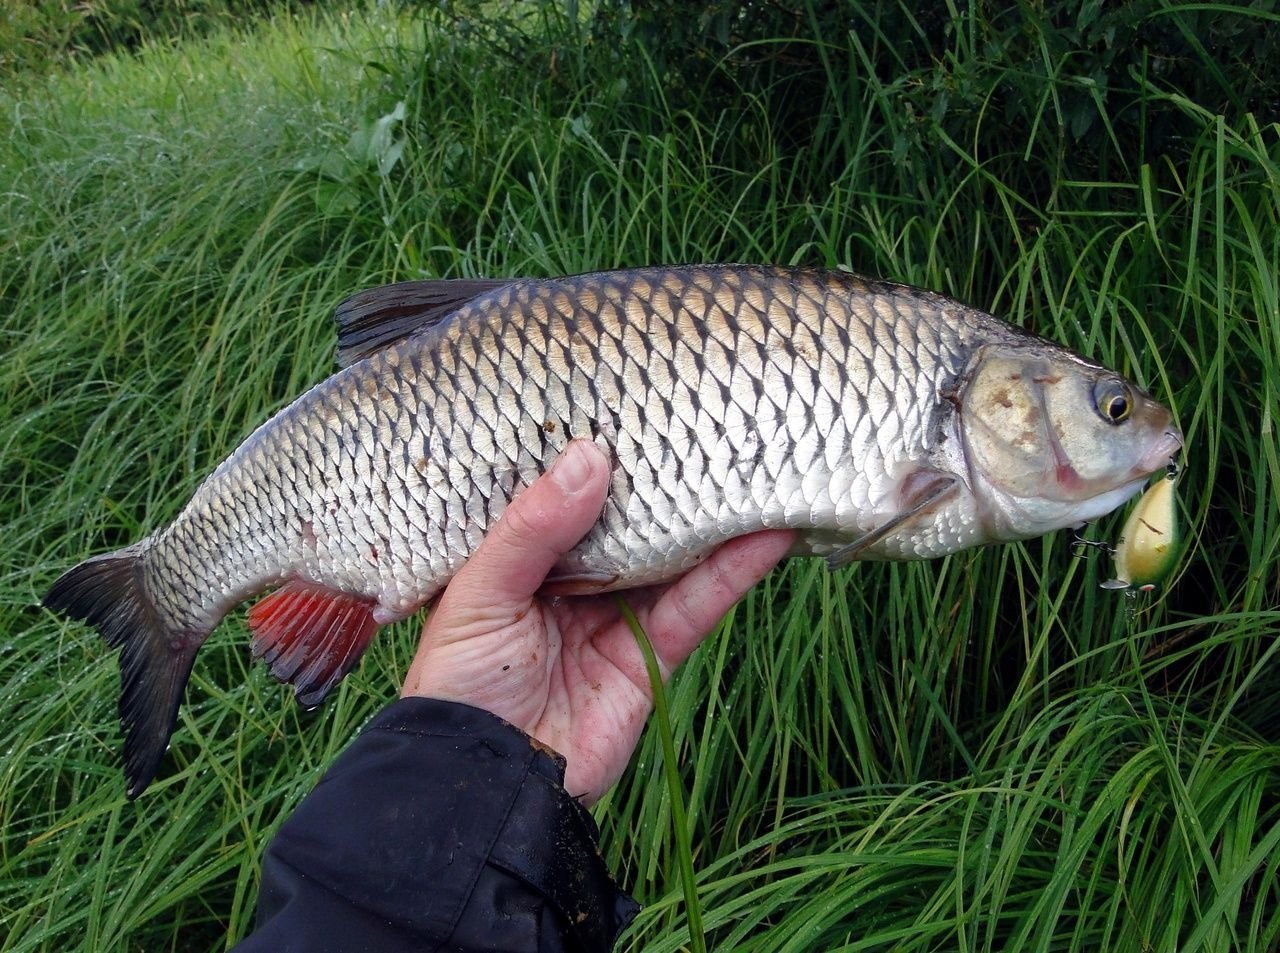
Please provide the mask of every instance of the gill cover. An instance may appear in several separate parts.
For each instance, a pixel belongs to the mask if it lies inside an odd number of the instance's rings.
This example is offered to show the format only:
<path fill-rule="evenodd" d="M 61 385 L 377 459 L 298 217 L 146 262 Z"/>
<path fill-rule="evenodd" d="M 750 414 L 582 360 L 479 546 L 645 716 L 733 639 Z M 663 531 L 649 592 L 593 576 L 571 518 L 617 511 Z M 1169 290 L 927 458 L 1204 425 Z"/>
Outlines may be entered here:
<path fill-rule="evenodd" d="M 961 425 L 966 458 L 984 522 L 998 538 L 1022 538 L 1093 519 L 1114 509 L 1139 490 L 1147 475 L 1162 467 L 1182 443 L 1169 412 L 1121 377 L 1049 345 L 989 346 L 981 351 L 959 396 Z"/>

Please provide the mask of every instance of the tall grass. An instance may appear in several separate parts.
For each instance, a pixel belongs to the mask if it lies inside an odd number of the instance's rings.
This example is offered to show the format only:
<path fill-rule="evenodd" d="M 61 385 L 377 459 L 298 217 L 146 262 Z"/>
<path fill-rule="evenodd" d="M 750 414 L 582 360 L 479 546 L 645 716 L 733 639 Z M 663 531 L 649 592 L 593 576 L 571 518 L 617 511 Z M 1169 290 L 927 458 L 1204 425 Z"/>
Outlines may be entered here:
<path fill-rule="evenodd" d="M 250 928 L 262 846 L 364 719 L 393 697 L 415 643 L 411 624 L 386 632 L 323 710 L 306 714 L 248 658 L 242 617 L 227 619 L 201 653 L 163 775 L 141 801 L 126 805 L 117 770 L 116 661 L 92 633 L 34 608 L 50 581 L 78 558 L 131 541 L 174 515 L 198 481 L 266 415 L 328 372 L 333 346 L 327 312 L 350 290 L 416 275 L 551 274 L 656 262 L 735 260 L 840 265 L 930 287 L 989 308 L 1126 372 L 1175 407 L 1189 444 L 1179 492 L 1190 544 L 1166 593 L 1133 599 L 1097 589 L 1111 567 L 1063 535 L 922 564 L 784 567 L 748 596 L 671 683 L 669 705 L 708 948 L 756 950 L 1274 950 L 1280 943 L 1280 677 L 1277 657 L 1280 466 L 1275 433 L 1280 350 L 1280 136 L 1256 115 L 1219 116 L 1177 91 L 1148 83 L 1142 96 L 1181 110 L 1196 129 L 1182 157 L 1112 163 L 1123 173 L 1093 180 L 1061 176 L 1053 96 L 1029 137 L 992 148 L 994 116 L 976 116 L 971 135 L 902 157 L 920 131 L 870 64 L 865 37 L 829 37 L 830 66 L 810 146 L 796 150 L 757 89 L 720 112 L 677 98 L 642 53 L 606 77 L 584 46 L 516 65 L 440 22 L 404 23 L 384 14 L 301 22 L 98 62 L 1 99 L 9 132 L 0 145 L 0 495 L 6 538 L 0 557 L 0 676 L 7 713 L 0 736 L 0 945 L 6 950 L 222 948 Z M 689 916 L 659 737 L 649 733 L 625 779 L 599 807 L 606 857 L 646 906 L 625 949 L 687 949 Z M 1103 540 L 1119 528 L 1113 519 L 1088 533 Z"/>

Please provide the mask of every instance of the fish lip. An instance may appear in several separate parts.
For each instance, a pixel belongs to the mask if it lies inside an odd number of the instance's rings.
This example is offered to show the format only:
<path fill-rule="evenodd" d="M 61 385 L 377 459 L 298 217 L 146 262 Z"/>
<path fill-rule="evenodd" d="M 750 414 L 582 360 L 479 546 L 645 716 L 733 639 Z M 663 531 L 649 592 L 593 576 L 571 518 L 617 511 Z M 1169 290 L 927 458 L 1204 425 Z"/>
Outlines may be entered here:
<path fill-rule="evenodd" d="M 1183 436 L 1177 429 L 1168 428 L 1140 460 L 1134 470 L 1147 474 L 1167 467 L 1176 457 L 1183 446 Z"/>

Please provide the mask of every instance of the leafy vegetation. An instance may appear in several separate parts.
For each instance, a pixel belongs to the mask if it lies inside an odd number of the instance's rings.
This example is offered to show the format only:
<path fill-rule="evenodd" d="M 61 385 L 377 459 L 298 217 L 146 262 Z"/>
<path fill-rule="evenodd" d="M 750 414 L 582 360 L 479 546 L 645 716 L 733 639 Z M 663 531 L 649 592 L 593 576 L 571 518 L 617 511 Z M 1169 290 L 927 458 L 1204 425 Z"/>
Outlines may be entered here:
<path fill-rule="evenodd" d="M 0 0 L 0 75 L 11 81 L 106 52 L 136 50 L 147 44 L 203 35 L 243 23 L 248 19 L 301 7 L 307 0 L 95 0 L 91 3 L 68 0 Z"/>
<path fill-rule="evenodd" d="M 351 289 L 415 276 L 552 274 L 656 262 L 729 260 L 839 265 L 936 289 L 1009 317 L 1129 374 L 1175 407 L 1189 444 L 1179 493 L 1190 542 L 1167 592 L 1130 599 L 1098 588 L 1111 566 L 1064 535 L 917 564 L 857 566 L 837 574 L 800 561 L 777 572 L 745 599 L 670 685 L 667 708 L 687 816 L 676 826 L 659 731 L 646 736 L 631 772 L 599 808 L 607 858 L 646 906 L 623 948 L 670 951 L 693 947 L 679 855 L 690 844 L 706 948 L 754 950 L 1274 950 L 1280 943 L 1280 574 L 1280 452 L 1280 131 L 1264 107 L 1276 60 L 1254 60 L 1258 97 L 1217 95 L 1243 86 L 1235 53 L 1204 43 L 1187 55 L 1203 86 L 1172 81 L 1084 23 L 1076 39 L 1053 16 L 996 22 L 957 12 L 912 34 L 905 6 L 854 5 L 857 29 L 829 29 L 822 5 L 777 33 L 785 58 L 742 59 L 771 45 L 700 19 L 688 44 L 705 54 L 681 82 L 622 19 L 559 16 L 549 4 L 507 21 L 460 13 L 297 19 L 134 54 L 114 53 L 0 94 L 8 134 L 0 146 L 0 500 L 7 537 L 0 558 L 0 675 L 7 711 L 0 738 L 0 945 L 4 950 L 221 949 L 250 927 L 262 846 L 368 715 L 392 698 L 415 645 L 411 623 L 384 633 L 334 699 L 307 714 L 248 657 L 242 615 L 232 614 L 201 652 L 164 775 L 138 803 L 125 804 L 117 765 L 116 661 L 91 632 L 34 608 L 53 577 L 81 557 L 129 542 L 172 517 L 201 478 L 268 414 L 328 372 L 334 345 L 326 313 Z M 1142 6 L 1163 37 L 1214 35 L 1208 7 Z M 1119 62 L 1108 96 L 1079 99 L 1081 43 Z M 1232 10 L 1254 42 L 1275 17 L 1262 5 Z M 1152 136 L 1143 116 L 1164 115 L 1175 134 Z M 981 40 L 1005 33 L 1019 40 L 998 50 Z M 1108 540 L 1118 516 L 1088 532 Z"/>

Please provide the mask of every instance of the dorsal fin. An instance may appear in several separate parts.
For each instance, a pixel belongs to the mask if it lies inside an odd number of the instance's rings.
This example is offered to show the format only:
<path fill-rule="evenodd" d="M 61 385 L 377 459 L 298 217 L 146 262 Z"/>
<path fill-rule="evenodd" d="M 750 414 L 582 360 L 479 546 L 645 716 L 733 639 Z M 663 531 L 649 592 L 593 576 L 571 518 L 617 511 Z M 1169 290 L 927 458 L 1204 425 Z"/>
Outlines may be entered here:
<path fill-rule="evenodd" d="M 511 279 L 443 279 L 401 282 L 362 291 L 344 300 L 335 311 L 338 337 L 337 364 L 346 367 L 403 338 L 435 325 L 465 303 L 483 294 L 511 283 Z"/>

